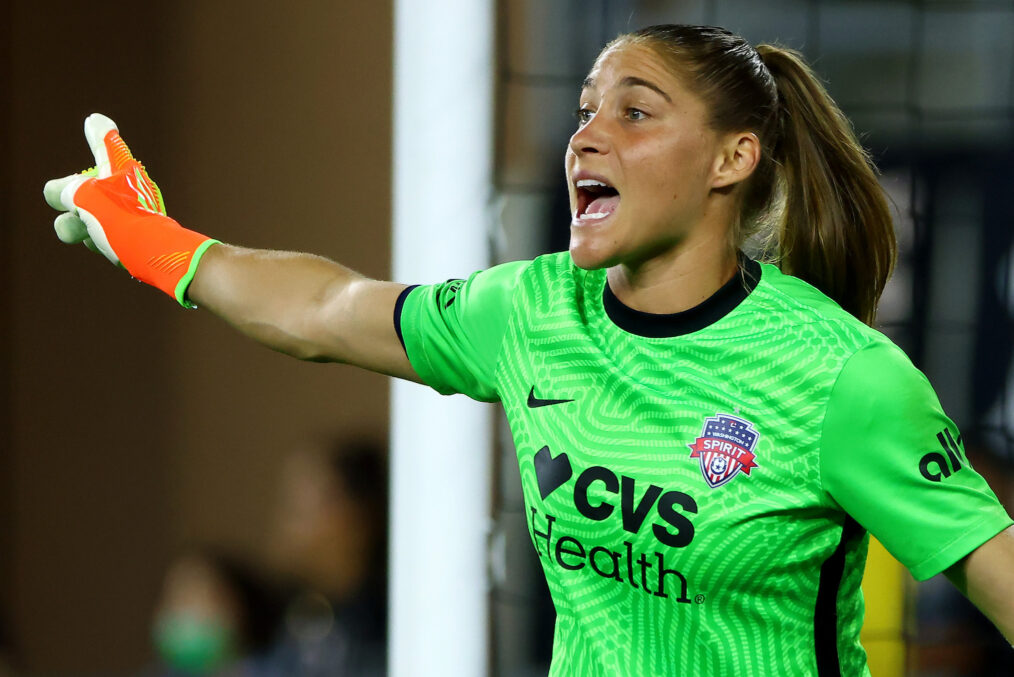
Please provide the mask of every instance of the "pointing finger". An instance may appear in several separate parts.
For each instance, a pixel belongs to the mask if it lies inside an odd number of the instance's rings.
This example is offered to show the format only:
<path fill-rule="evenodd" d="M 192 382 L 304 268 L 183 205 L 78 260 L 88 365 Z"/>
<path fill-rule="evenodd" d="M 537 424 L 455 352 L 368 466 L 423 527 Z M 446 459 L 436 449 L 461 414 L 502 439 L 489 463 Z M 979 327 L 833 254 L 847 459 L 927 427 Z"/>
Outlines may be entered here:
<path fill-rule="evenodd" d="M 127 163 L 134 160 L 130 150 L 120 136 L 115 123 L 107 116 L 97 113 L 92 113 L 85 121 L 85 135 L 94 157 L 99 178 L 105 178 L 118 171 Z"/>

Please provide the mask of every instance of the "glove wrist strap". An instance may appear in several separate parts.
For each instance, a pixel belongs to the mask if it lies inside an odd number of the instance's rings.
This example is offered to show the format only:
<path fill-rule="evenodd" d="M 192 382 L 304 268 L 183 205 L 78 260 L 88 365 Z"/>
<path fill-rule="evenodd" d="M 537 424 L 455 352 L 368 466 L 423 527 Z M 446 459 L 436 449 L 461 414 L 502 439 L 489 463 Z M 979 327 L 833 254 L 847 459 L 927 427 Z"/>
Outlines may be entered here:
<path fill-rule="evenodd" d="M 187 270 L 177 283 L 174 290 L 176 300 L 185 308 L 196 308 L 197 306 L 187 298 L 187 291 L 196 273 L 199 264 L 206 251 L 214 244 L 221 244 L 220 240 L 212 239 L 208 239 L 199 245 L 194 251 Z"/>

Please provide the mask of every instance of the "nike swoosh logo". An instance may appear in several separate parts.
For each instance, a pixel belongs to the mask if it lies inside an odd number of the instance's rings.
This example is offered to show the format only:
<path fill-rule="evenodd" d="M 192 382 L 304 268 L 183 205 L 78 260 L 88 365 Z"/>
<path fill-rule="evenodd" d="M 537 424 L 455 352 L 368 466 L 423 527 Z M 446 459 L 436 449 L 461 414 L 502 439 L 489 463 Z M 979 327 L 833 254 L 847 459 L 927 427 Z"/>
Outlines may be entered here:
<path fill-rule="evenodd" d="M 534 384 L 527 398 L 527 406 L 530 408 L 536 408 L 540 407 L 560 404 L 575 401 L 572 399 L 541 399 L 536 397 L 534 391 Z"/>

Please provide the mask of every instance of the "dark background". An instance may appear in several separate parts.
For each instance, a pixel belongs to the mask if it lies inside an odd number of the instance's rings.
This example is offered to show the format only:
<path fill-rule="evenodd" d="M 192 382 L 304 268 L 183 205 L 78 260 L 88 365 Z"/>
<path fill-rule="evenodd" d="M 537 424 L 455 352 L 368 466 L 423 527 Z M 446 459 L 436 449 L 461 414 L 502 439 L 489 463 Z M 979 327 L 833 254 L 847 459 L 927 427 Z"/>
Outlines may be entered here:
<path fill-rule="evenodd" d="M 188 311 L 82 248 L 62 245 L 51 230 L 54 213 L 41 199 L 44 181 L 92 166 L 81 123 L 91 111 L 109 115 L 163 190 L 169 213 L 189 227 L 237 244 L 312 251 L 340 260 L 370 276 L 385 277 L 389 270 L 391 7 L 389 2 L 178 2 L 168 3 L 11 0 L 0 5 L 1 122 L 3 133 L 0 358 L 4 386 L 0 428 L 0 613 L 21 667 L 34 673 L 105 673 L 135 669 L 150 657 L 150 617 L 166 560 L 185 541 L 210 540 L 256 554 L 282 454 L 307 435 L 343 428 L 385 434 L 387 422 L 387 380 L 347 367 L 303 364 L 237 339 L 224 324 L 202 311 Z"/>

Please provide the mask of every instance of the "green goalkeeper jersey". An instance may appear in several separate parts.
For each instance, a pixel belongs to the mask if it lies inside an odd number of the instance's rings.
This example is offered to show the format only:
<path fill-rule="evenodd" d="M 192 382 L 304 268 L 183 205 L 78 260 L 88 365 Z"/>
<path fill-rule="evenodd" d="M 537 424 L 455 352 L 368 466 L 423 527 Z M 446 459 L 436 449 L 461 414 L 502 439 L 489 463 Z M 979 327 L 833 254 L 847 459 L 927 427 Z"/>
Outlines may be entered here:
<path fill-rule="evenodd" d="M 742 272 L 699 307 L 674 315 L 648 315 L 625 307 L 609 291 L 604 271 L 584 271 L 564 253 L 494 267 L 463 280 L 411 288 L 399 299 L 395 321 L 412 365 L 423 381 L 438 391 L 503 403 L 515 442 L 532 545 L 538 553 L 557 612 L 551 677 L 866 675 L 868 670 L 859 638 L 864 606 L 860 586 L 870 532 L 920 580 L 937 574 L 1010 525 L 1012 521 L 964 455 L 961 434 L 943 412 L 927 380 L 887 338 L 859 322 L 811 286 L 770 266 L 747 261 Z"/>

